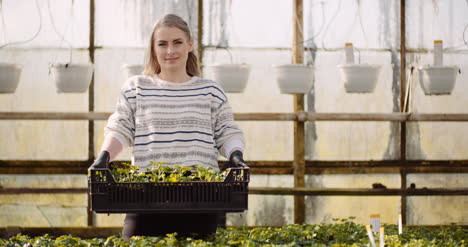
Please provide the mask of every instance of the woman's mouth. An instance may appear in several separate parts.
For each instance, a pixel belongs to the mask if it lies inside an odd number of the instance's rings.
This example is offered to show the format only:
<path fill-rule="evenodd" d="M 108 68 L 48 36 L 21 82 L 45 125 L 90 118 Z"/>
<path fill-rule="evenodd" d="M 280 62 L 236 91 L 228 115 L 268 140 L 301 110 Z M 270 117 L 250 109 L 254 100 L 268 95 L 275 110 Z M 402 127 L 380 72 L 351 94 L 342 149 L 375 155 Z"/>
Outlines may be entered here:
<path fill-rule="evenodd" d="M 166 61 L 170 63 L 173 62 L 174 62 L 179 58 L 167 58 Z"/>

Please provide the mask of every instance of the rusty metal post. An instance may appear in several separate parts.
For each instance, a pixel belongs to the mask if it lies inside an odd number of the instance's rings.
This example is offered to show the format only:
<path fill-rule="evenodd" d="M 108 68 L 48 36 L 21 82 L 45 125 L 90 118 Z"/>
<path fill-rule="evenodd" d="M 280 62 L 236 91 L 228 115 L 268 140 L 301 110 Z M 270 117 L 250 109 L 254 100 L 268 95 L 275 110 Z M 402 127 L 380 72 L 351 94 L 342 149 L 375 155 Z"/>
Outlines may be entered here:
<path fill-rule="evenodd" d="M 402 217 L 402 224 L 406 225 L 407 215 L 406 216 L 407 210 L 407 196 L 408 195 L 404 194 L 401 197 L 401 211 L 400 213 Z M 405 168 L 400 168 L 401 189 L 402 190 L 406 190 L 407 186 L 407 172 Z"/>
<path fill-rule="evenodd" d="M 406 66 L 406 37 L 405 4 L 406 0 L 400 0 L 400 59 L 401 63 L 400 70 L 400 111 L 403 112 L 404 111 L 403 106 L 405 100 L 405 96 Z M 403 162 L 406 160 L 406 138 L 407 126 L 406 122 L 401 122 L 400 137 L 400 161 Z M 401 195 L 401 207 L 402 223 L 406 225 L 407 205 L 406 195 Z M 402 180 L 401 181 L 401 189 L 406 189 L 406 173 L 401 173 Z"/>
<path fill-rule="evenodd" d="M 90 0 L 90 21 L 89 50 L 90 62 L 94 65 L 95 49 L 95 0 Z M 88 124 L 88 161 L 89 163 L 93 162 L 94 158 L 94 121 L 89 119 Z M 88 97 L 89 104 L 88 105 L 88 111 L 93 113 L 94 109 L 94 79 L 95 77 L 93 72 L 91 84 L 89 88 Z M 90 198 L 88 194 L 87 217 L 87 226 L 93 226 L 95 225 L 93 213 L 90 208 Z"/>
<path fill-rule="evenodd" d="M 200 77 L 203 73 L 203 53 L 204 49 L 203 42 L 203 0 L 198 0 L 198 30 L 197 41 L 198 43 L 197 52 L 200 70 Z"/>
<path fill-rule="evenodd" d="M 406 82 L 406 35 L 405 12 L 405 0 L 400 0 L 400 58 L 401 62 L 400 71 L 400 112 L 404 112 L 403 105 L 405 100 Z M 402 122 L 401 134 L 400 157 L 401 160 L 406 160 L 406 123 Z"/>
<path fill-rule="evenodd" d="M 305 186 L 304 178 L 305 170 L 305 122 L 297 120 L 294 123 L 294 160 L 293 164 L 294 170 L 294 187 L 300 188 Z M 292 52 L 293 56 L 292 60 L 293 64 L 303 64 L 303 58 L 304 49 L 303 44 L 303 0 L 293 0 L 293 39 Z M 294 198 L 294 223 L 301 224 L 305 222 L 305 199 L 303 195 L 296 195 Z M 296 114 L 304 111 L 304 94 L 296 94 L 294 97 L 294 111 Z"/>

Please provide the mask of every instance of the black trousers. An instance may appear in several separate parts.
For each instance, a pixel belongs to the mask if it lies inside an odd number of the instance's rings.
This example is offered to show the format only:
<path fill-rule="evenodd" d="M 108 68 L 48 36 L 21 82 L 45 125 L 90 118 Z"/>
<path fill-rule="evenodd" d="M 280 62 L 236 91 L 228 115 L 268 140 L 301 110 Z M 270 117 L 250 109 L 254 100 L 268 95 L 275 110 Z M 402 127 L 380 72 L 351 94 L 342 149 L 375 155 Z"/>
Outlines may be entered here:
<path fill-rule="evenodd" d="M 163 236 L 169 233 L 178 232 L 177 236 L 183 236 L 181 237 L 189 236 L 199 238 L 205 238 L 210 234 L 215 233 L 219 222 L 223 215 L 216 213 L 166 213 L 164 214 L 127 214 L 124 221 L 122 237 L 127 240 L 133 236 Z"/>

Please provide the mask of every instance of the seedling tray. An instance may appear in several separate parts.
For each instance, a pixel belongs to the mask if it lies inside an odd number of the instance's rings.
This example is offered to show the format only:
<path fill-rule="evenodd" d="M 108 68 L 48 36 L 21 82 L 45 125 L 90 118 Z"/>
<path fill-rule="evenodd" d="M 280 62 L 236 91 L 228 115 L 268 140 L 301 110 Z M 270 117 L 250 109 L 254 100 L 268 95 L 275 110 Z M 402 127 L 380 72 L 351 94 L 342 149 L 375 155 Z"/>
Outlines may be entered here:
<path fill-rule="evenodd" d="M 97 213 L 170 213 L 235 212 L 242 212 L 248 208 L 248 195 L 249 169 L 246 165 L 245 167 L 231 168 L 228 174 L 223 182 L 204 182 L 200 181 L 188 182 L 116 182 L 108 168 L 95 168 L 90 170 L 90 175 L 88 179 L 88 185 L 91 204 L 91 210 Z"/>

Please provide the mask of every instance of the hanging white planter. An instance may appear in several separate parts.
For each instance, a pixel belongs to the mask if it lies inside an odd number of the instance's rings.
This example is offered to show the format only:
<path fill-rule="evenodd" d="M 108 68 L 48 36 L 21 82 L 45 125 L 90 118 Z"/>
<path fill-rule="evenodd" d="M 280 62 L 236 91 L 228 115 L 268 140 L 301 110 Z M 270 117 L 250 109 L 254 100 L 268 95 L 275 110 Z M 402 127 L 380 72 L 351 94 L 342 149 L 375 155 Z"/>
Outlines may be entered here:
<path fill-rule="evenodd" d="M 136 75 L 142 75 L 144 69 L 144 65 L 140 64 L 124 64 L 122 67 L 123 73 L 126 79 Z"/>
<path fill-rule="evenodd" d="M 456 81 L 457 73 L 459 72 L 459 68 L 456 66 L 423 66 L 418 69 L 419 73 L 420 84 L 423 90 L 426 95 L 448 95 L 452 93 Z"/>
<path fill-rule="evenodd" d="M 423 66 L 418 69 L 419 72 L 420 84 L 423 90 L 426 95 L 448 95 L 452 93 L 456 81 L 457 73 L 461 70 L 456 66 L 443 66 L 443 40 L 434 40 L 433 66 Z"/>
<path fill-rule="evenodd" d="M 55 83 L 58 93 L 81 93 L 86 92 L 91 82 L 93 71 L 93 64 L 63 64 L 57 63 L 50 65 L 50 75 L 53 82 Z"/>
<path fill-rule="evenodd" d="M 228 93 L 241 93 L 245 90 L 248 80 L 250 73 L 250 66 L 247 64 L 221 64 L 215 65 L 208 66 L 212 73 L 213 79 L 220 84 L 224 91 Z"/>
<path fill-rule="evenodd" d="M 278 85 L 281 93 L 286 94 L 305 94 L 309 92 L 313 85 L 314 79 L 314 68 L 315 67 L 301 64 L 286 64 L 284 65 L 277 65 L 273 66 L 276 71 L 276 76 Z"/>
<path fill-rule="evenodd" d="M 18 85 L 22 67 L 21 65 L 15 64 L 0 63 L 0 93 L 13 93 L 15 92 Z"/>
<path fill-rule="evenodd" d="M 338 66 L 342 80 L 344 84 L 345 91 L 348 93 L 372 93 L 376 86 L 379 76 L 381 68 L 381 65 L 357 64 L 343 64 Z"/>

